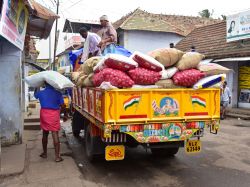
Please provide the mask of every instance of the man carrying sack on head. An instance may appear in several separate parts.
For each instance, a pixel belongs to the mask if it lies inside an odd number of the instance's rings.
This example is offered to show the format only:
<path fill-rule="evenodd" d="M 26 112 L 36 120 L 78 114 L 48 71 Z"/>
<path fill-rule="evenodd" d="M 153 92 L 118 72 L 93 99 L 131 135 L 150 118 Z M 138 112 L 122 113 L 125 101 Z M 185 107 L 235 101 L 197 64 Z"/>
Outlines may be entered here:
<path fill-rule="evenodd" d="M 102 54 L 103 55 L 105 55 L 111 53 L 115 53 L 115 45 L 117 42 L 117 33 L 115 29 L 111 24 L 109 21 L 108 17 L 105 15 L 103 15 L 100 19 L 101 24 L 102 28 L 98 33 L 101 37 L 101 41 L 98 46 L 101 48 Z"/>

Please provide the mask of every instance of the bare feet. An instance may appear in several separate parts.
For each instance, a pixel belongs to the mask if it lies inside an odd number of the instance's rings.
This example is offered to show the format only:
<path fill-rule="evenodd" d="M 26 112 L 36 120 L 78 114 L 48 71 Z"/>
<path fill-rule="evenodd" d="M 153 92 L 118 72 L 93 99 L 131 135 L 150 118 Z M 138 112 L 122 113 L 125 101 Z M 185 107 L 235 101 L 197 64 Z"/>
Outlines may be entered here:
<path fill-rule="evenodd" d="M 59 157 L 55 159 L 55 162 L 62 162 L 64 159 L 61 157 Z"/>
<path fill-rule="evenodd" d="M 47 158 L 47 153 L 43 153 L 39 155 L 41 158 Z"/>

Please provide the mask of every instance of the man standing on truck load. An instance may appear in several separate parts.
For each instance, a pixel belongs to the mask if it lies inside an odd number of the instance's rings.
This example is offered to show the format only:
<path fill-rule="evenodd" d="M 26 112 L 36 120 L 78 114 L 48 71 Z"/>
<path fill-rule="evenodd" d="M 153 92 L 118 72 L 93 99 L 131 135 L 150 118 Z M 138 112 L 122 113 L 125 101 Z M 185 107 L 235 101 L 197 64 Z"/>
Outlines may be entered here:
<path fill-rule="evenodd" d="M 101 56 L 101 51 L 99 47 L 98 46 L 101 41 L 100 35 L 99 37 L 96 33 L 89 32 L 87 29 L 88 28 L 82 27 L 79 32 L 81 36 L 85 39 L 81 61 L 82 63 L 86 61 L 87 59 L 92 57 L 95 56 Z"/>
<path fill-rule="evenodd" d="M 230 103 L 231 105 L 231 93 L 228 87 L 227 88 L 227 83 L 228 82 L 224 81 L 221 91 L 221 119 L 223 120 L 225 117 L 226 108 L 227 108 Z"/>
<path fill-rule="evenodd" d="M 36 88 L 35 93 L 35 98 L 39 99 L 41 107 L 40 114 L 40 122 L 41 128 L 43 131 L 42 144 L 43 148 L 43 152 L 40 156 L 40 157 L 45 158 L 47 158 L 47 148 L 49 131 L 53 132 L 52 133 L 53 141 L 55 149 L 55 161 L 58 162 L 64 161 L 60 155 L 60 146 L 59 137 L 58 133 L 60 129 L 60 107 L 64 108 L 64 102 L 62 94 L 51 86 L 49 84 L 45 83 L 45 89 L 40 91 L 39 92 Z"/>
<path fill-rule="evenodd" d="M 100 47 L 103 55 L 105 55 L 111 53 L 115 53 L 115 45 L 117 42 L 117 33 L 115 29 L 111 24 L 109 21 L 108 17 L 105 15 L 104 15 L 100 17 L 100 20 L 102 28 L 98 33 L 101 37 L 101 41 L 98 46 Z"/>

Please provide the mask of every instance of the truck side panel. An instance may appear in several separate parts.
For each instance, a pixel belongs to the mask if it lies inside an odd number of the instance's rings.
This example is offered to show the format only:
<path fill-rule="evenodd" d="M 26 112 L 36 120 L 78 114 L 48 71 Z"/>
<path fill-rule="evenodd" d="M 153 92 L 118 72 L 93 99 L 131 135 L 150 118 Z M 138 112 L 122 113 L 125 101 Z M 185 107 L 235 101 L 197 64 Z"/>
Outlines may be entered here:
<path fill-rule="evenodd" d="M 219 89 L 207 89 L 199 90 L 185 89 L 161 90 L 157 89 L 157 90 L 114 90 L 105 92 L 105 123 L 122 123 L 140 121 L 177 121 L 181 120 L 194 121 L 198 119 L 210 120 L 211 119 L 218 119 L 220 115 L 220 93 Z"/>

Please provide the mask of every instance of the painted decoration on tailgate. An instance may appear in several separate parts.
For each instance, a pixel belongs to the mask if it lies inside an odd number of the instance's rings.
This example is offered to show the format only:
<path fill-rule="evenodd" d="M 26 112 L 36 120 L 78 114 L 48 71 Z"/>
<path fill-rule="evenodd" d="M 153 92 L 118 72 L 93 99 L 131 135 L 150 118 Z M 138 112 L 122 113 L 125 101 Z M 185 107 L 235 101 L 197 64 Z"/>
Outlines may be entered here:
<path fill-rule="evenodd" d="M 123 103 L 123 106 L 126 111 L 127 109 L 127 108 L 131 107 L 136 104 L 138 105 L 140 101 L 141 97 L 142 96 L 134 96 L 132 97 L 131 97 Z"/>
<path fill-rule="evenodd" d="M 179 112 L 179 105 L 178 101 L 170 97 L 164 97 L 160 102 L 160 106 L 158 106 L 156 101 L 154 100 L 152 104 L 152 105 L 154 112 L 154 116 L 160 116 L 162 115 L 170 117 L 173 116 L 178 116 Z"/>
<path fill-rule="evenodd" d="M 192 122 L 193 127 L 188 123 L 172 123 L 160 124 L 140 125 L 128 125 L 120 126 L 120 132 L 122 132 L 130 135 L 135 138 L 138 142 L 142 143 L 146 143 L 174 141 L 179 141 L 188 139 L 192 137 L 194 133 L 198 131 L 199 129 L 204 128 L 204 122 Z"/>
<path fill-rule="evenodd" d="M 191 96 L 192 103 L 193 105 L 198 104 L 198 105 L 203 107 L 206 108 L 206 100 L 204 98 L 197 96 Z"/>

